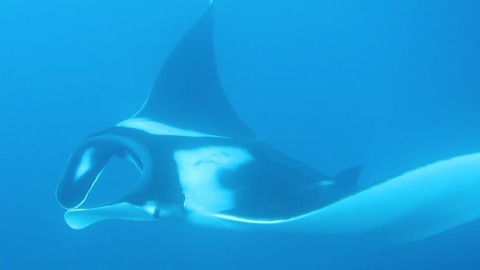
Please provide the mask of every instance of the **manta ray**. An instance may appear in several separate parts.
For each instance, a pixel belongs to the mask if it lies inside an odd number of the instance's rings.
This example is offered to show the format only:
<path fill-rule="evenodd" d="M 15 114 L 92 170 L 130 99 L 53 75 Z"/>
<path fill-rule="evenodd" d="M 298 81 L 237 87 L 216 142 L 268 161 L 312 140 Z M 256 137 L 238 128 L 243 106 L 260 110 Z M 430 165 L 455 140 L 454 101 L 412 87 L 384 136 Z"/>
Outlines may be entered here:
<path fill-rule="evenodd" d="M 211 2 L 208 9 L 192 28 L 187 32 L 168 56 L 148 97 L 141 109 L 132 117 L 109 128 L 89 136 L 70 158 L 56 192 L 58 201 L 67 211 L 64 217 L 67 224 L 74 229 L 81 229 L 100 221 L 112 219 L 131 220 L 160 220 L 168 218 L 180 219 L 192 223 L 224 228 L 251 230 L 270 230 L 322 234 L 376 233 L 399 242 L 408 242 L 426 238 L 480 218 L 480 152 L 436 162 L 408 172 L 366 189 L 359 190 L 356 184 L 362 167 L 354 166 L 335 176 L 328 176 L 278 151 L 258 138 L 242 121 L 230 105 L 222 89 L 216 66 L 213 35 L 214 2 Z M 139 181 L 127 194 L 106 204 L 86 208 L 84 204 L 109 160 L 114 156 L 130 160 L 138 169 L 141 174 Z"/>

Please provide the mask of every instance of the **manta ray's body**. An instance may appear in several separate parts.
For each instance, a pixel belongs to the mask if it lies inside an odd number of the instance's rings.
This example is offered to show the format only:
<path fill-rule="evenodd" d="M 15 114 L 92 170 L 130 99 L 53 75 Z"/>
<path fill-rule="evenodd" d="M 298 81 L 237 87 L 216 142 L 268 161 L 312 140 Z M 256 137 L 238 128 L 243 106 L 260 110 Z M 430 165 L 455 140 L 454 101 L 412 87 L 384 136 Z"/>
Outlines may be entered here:
<path fill-rule="evenodd" d="M 143 107 L 135 116 L 89 138 L 74 156 L 59 187 L 58 198 L 63 205 L 69 208 L 76 207 L 85 199 L 97 176 L 112 155 L 129 156 L 142 171 L 142 179 L 131 193 L 109 207 L 129 204 L 133 207 L 148 207 L 156 216 L 181 215 L 195 215 L 226 214 L 255 219 L 287 219 L 316 210 L 352 193 L 359 173 L 359 168 L 355 167 L 332 179 L 276 151 L 256 138 L 237 116 L 229 104 L 221 88 L 216 69 L 212 38 L 213 12 L 212 7 L 176 47 L 164 65 L 155 85 Z"/>
<path fill-rule="evenodd" d="M 222 90 L 217 73 L 212 40 L 213 7 L 212 3 L 209 10 L 178 44 L 164 64 L 156 83 L 142 109 L 133 117 L 88 138 L 72 157 L 57 191 L 58 201 L 68 210 L 64 218 L 72 228 L 83 228 L 98 221 L 108 219 L 151 220 L 170 217 L 183 218 L 191 222 L 237 228 L 261 228 L 322 233 L 381 232 L 404 241 L 420 239 L 440 232 L 479 217 L 478 198 L 480 191 L 480 155 L 471 155 L 437 163 L 411 172 L 364 191 L 357 191 L 355 185 L 361 168 L 354 167 L 334 177 L 329 177 L 280 153 L 258 139 L 242 122 L 230 106 Z M 93 208 L 81 208 L 101 172 L 112 156 L 126 157 L 134 162 L 142 174 L 140 181 L 129 194 L 110 203 Z"/>

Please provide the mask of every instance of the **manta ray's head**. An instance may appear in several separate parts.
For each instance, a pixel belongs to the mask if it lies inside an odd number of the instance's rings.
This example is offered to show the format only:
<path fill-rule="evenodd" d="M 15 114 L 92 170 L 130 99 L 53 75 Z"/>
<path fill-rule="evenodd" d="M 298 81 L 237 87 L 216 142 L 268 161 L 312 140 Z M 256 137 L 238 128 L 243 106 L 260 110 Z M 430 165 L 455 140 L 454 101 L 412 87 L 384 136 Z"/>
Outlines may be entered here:
<path fill-rule="evenodd" d="M 62 179 L 57 189 L 57 198 L 60 204 L 68 210 L 64 217 L 72 228 L 82 228 L 98 221 L 108 219 L 151 220 L 169 216 L 182 216 L 185 197 L 178 181 L 178 170 L 173 155 L 173 147 L 180 141 L 171 141 L 187 137 L 202 137 L 204 132 L 220 137 L 249 132 L 238 119 L 234 111 L 230 108 L 221 88 L 217 75 L 213 45 L 213 5 L 211 1 L 208 9 L 200 19 L 182 38 L 164 63 L 156 83 L 144 105 L 136 115 L 112 128 L 96 134 L 87 139 L 84 143 L 71 157 Z M 128 193 L 110 202 L 91 208 L 87 207 L 85 203 L 100 174 L 113 156 L 127 159 L 133 162 L 141 173 L 140 180 Z"/>
<path fill-rule="evenodd" d="M 102 220 L 116 219 L 131 220 L 153 220 L 165 217 L 178 217 L 183 216 L 183 205 L 184 197 L 178 185 L 176 167 L 172 162 L 168 147 L 157 151 L 163 144 L 156 142 L 157 147 L 151 147 L 120 134 L 114 128 L 105 132 L 107 134 L 96 135 L 87 140 L 71 157 L 61 180 L 57 188 L 57 198 L 60 204 L 68 210 L 65 215 L 65 220 L 70 227 L 80 229 Z M 129 160 L 137 167 L 141 174 L 140 180 L 125 194 L 109 202 L 91 206 L 87 200 L 96 183 L 103 180 L 99 179 L 102 172 L 113 157 L 117 157 Z M 152 166 L 152 160 L 162 163 L 162 166 Z M 121 127 L 116 129 L 122 131 Z M 158 154 L 160 151 L 164 156 Z"/>

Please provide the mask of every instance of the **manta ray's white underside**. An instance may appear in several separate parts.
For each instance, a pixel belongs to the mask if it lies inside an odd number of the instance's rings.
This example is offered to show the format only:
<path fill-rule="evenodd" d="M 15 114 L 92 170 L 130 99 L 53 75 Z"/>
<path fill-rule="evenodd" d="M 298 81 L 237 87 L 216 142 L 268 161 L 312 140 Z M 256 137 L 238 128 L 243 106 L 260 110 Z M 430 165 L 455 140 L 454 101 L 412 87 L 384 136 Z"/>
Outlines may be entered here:
<path fill-rule="evenodd" d="M 282 220 L 257 220 L 217 213 L 194 212 L 189 216 L 192 222 L 238 229 L 267 230 L 329 234 L 373 233 L 383 235 L 397 242 L 411 242 L 432 236 L 480 218 L 480 152 L 437 162 L 414 170 L 384 182 L 318 210 L 294 218 Z M 135 206 L 127 203 L 113 205 L 91 209 L 76 209 L 68 211 L 65 216 L 67 223 L 73 228 L 80 229 L 98 221 L 108 219 L 149 220 L 153 219 L 147 205 L 142 207 Z"/>

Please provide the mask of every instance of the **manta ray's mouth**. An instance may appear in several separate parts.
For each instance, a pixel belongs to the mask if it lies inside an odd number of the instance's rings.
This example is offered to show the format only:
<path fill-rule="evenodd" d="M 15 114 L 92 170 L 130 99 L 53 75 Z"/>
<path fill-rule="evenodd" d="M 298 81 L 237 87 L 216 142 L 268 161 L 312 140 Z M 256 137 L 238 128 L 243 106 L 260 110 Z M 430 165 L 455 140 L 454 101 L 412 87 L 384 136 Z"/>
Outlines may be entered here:
<path fill-rule="evenodd" d="M 124 198 L 127 194 L 131 192 L 138 183 L 140 178 L 140 170 L 131 162 L 126 158 L 121 158 L 114 156 L 110 160 L 102 170 L 97 179 L 86 196 L 84 202 L 79 206 L 82 208 L 91 208 L 105 205 L 117 201 L 122 198 Z"/>
<path fill-rule="evenodd" d="M 66 209 L 85 208 L 92 208 L 108 204 L 118 200 L 126 196 L 138 183 L 144 166 L 140 158 L 132 151 L 120 142 L 116 140 L 94 139 L 86 143 L 76 151 L 70 160 L 69 165 L 66 169 L 61 183 L 57 189 L 57 199 Z"/>
<path fill-rule="evenodd" d="M 61 184 L 57 187 L 57 197 L 59 202 L 68 210 L 65 214 L 65 220 L 70 227 L 76 229 L 81 229 L 99 221 L 115 219 L 138 220 L 152 220 L 161 216 L 160 209 L 153 202 L 133 203 L 127 200 L 132 191 L 138 186 L 145 166 L 140 157 L 136 153 L 140 150 L 133 144 L 122 137 L 98 137 L 88 141 L 77 150 L 71 158 L 63 177 Z"/>
<path fill-rule="evenodd" d="M 80 229 L 102 220 L 118 219 L 127 220 L 153 220 L 163 217 L 184 217 L 183 204 L 185 198 L 179 186 L 175 184 L 177 172 L 173 158 L 169 159 L 168 150 L 166 155 L 159 157 L 157 152 L 146 149 L 145 144 L 133 139 L 132 133 L 122 127 L 114 130 L 113 134 L 98 134 L 91 137 L 72 155 L 57 190 L 57 199 L 62 206 L 67 209 L 65 220 L 70 227 Z M 154 160 L 156 165 L 163 166 L 152 166 Z"/>

